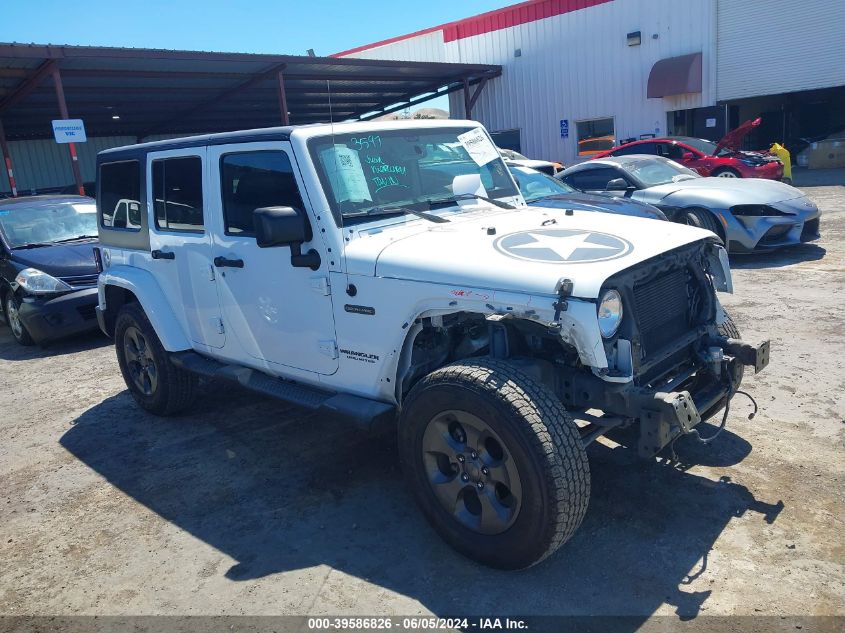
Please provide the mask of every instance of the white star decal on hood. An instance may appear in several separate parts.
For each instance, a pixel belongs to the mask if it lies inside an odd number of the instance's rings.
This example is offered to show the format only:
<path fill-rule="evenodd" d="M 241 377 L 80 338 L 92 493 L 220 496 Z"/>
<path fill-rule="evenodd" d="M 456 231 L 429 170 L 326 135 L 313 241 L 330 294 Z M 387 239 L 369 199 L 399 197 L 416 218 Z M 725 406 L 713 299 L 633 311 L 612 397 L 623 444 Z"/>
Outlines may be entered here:
<path fill-rule="evenodd" d="M 527 234 L 536 241 L 531 243 L 512 247 L 512 250 L 535 249 L 544 249 L 549 250 L 557 254 L 562 260 L 569 260 L 573 253 L 579 249 L 612 250 L 619 250 L 618 247 L 604 245 L 592 243 L 585 241 L 593 234 L 586 232 L 568 236 L 559 237 L 541 233 L 529 233 Z"/>

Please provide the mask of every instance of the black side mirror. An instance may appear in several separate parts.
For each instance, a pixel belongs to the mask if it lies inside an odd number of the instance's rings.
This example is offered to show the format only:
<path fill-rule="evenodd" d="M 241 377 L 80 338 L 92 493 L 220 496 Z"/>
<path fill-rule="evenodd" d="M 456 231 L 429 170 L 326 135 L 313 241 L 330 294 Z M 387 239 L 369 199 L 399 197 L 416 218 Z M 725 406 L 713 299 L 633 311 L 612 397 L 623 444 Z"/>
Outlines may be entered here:
<path fill-rule="evenodd" d="M 291 266 L 296 267 L 306 267 L 316 271 L 320 266 L 321 260 L 317 250 L 311 249 L 305 254 L 301 254 L 301 245 L 311 240 L 313 236 L 310 223 L 304 210 L 287 206 L 256 208 L 253 213 L 253 220 L 257 246 L 264 248 L 283 246 L 289 246 L 291 250 Z"/>
<path fill-rule="evenodd" d="M 626 191 L 629 189 L 629 185 L 624 178 L 616 178 L 609 181 L 606 185 L 605 190 L 610 191 Z"/>

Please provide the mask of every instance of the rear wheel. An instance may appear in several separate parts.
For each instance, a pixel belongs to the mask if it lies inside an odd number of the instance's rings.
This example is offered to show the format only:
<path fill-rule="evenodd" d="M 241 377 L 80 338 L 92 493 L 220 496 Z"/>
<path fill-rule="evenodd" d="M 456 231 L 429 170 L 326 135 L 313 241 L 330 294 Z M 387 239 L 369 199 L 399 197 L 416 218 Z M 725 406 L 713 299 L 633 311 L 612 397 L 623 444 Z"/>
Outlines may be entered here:
<path fill-rule="evenodd" d="M 498 568 L 517 569 L 532 566 L 547 557 L 572 536 L 586 513 L 590 491 L 589 464 L 576 425 L 552 392 L 506 361 L 483 358 L 464 360 L 437 370 L 418 382 L 405 400 L 399 432 L 401 461 L 407 479 L 421 509 L 440 536 L 461 553 L 481 563 Z"/>
<path fill-rule="evenodd" d="M 177 367 L 173 364 L 141 307 L 136 302 L 122 306 L 115 323 L 115 346 L 120 369 L 128 389 L 138 404 L 153 414 L 165 416 L 177 413 L 187 408 L 193 401 L 197 381 L 196 376 Z"/>
<path fill-rule="evenodd" d="M 742 178 L 741 174 L 737 171 L 733 169 L 729 168 L 722 168 L 714 171 L 712 175 L 715 177 L 726 178 Z"/>
<path fill-rule="evenodd" d="M 4 309 L 6 320 L 11 330 L 13 336 L 18 343 L 25 346 L 30 346 L 34 344 L 34 341 L 21 320 L 19 312 L 20 302 L 15 296 L 13 292 L 9 290 L 6 294 L 4 300 Z"/>

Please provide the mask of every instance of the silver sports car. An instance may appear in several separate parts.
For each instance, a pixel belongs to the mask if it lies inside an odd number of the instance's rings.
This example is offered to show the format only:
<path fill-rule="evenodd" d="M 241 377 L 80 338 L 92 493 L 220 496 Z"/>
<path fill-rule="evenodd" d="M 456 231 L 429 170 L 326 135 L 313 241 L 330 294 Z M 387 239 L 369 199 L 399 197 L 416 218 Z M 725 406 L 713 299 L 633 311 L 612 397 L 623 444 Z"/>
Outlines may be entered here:
<path fill-rule="evenodd" d="M 760 179 L 731 179 L 704 177 L 666 158 L 646 155 L 627 155 L 590 160 L 567 169 L 556 176 L 571 186 L 585 192 L 616 196 L 624 195 L 657 207 L 671 220 L 711 230 L 722 238 L 731 253 L 759 252 L 819 239 L 820 209 L 798 189 L 777 181 Z"/>

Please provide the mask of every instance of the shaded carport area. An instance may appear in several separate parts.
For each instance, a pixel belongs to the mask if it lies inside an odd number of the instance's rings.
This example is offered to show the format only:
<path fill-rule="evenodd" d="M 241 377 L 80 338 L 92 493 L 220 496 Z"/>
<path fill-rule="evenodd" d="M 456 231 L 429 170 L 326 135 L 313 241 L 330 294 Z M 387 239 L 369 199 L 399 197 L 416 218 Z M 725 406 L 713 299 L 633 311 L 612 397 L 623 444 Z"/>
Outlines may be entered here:
<path fill-rule="evenodd" d="M 394 112 L 458 90 L 464 90 L 467 117 L 487 81 L 501 75 L 501 66 L 491 65 L 417 62 L 300 56 L 0 43 L 0 144 L 6 168 L 0 182 L 0 192 L 15 192 L 15 182 L 25 178 L 24 169 L 39 170 L 38 161 L 56 161 L 56 148 L 41 142 L 39 155 L 16 167 L 16 149 L 23 142 L 53 139 L 52 119 L 83 119 L 88 138 L 121 139 L 112 144 L 124 144 L 165 137 L 265 127 L 370 118 Z M 55 185 L 73 182 L 81 188 L 84 176 L 78 146 L 71 144 L 63 152 L 66 180 Z M 112 145 L 108 142 L 97 145 L 97 150 Z"/>

